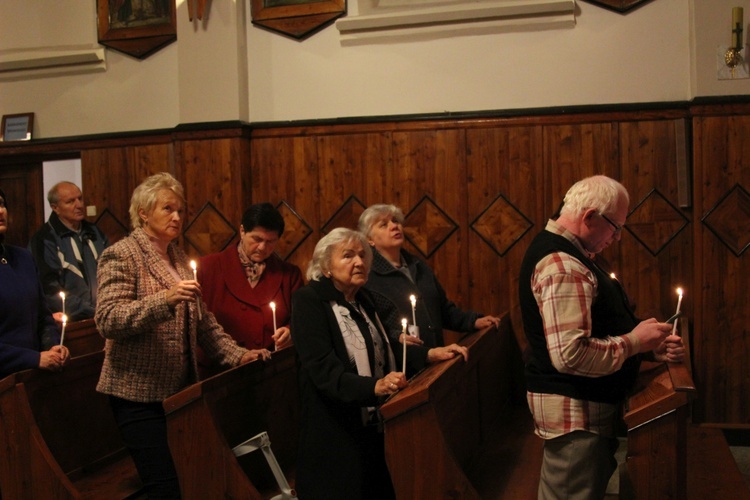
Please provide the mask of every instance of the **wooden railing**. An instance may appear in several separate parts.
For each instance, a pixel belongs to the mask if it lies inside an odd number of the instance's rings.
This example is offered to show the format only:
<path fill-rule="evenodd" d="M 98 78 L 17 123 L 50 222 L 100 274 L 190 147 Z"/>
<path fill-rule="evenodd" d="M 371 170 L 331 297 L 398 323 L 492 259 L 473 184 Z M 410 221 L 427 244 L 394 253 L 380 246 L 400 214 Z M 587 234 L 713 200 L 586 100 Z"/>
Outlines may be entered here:
<path fill-rule="evenodd" d="M 535 498 L 541 464 L 542 440 L 533 435 L 533 424 L 524 400 L 517 398 L 520 352 L 513 336 L 509 315 L 504 314 L 499 330 L 487 329 L 467 336 L 460 342 L 469 348 L 468 362 L 456 359 L 429 367 L 411 380 L 409 386 L 387 401 L 381 408 L 385 423 L 386 457 L 398 498 Z"/>

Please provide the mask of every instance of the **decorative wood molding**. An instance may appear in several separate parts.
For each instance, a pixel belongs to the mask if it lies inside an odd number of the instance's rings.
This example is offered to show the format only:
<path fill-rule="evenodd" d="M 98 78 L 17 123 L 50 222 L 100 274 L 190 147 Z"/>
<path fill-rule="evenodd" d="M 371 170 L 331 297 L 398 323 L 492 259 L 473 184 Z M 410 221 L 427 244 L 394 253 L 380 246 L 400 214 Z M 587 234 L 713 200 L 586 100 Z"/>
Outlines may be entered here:
<path fill-rule="evenodd" d="M 589 3 L 596 4 L 617 12 L 624 13 L 630 10 L 650 1 L 652 0 L 583 0 Z"/>
<path fill-rule="evenodd" d="M 303 39 L 313 34 L 346 13 L 346 0 L 251 0 L 251 11 L 252 23 L 279 33 L 284 34 L 296 39 Z"/>
<path fill-rule="evenodd" d="M 177 39 L 175 0 L 167 0 L 167 12 L 122 11 L 124 5 L 116 12 L 110 12 L 110 0 L 97 0 L 98 26 L 98 39 L 99 43 L 113 49 L 140 59 L 145 58 Z M 155 4 L 162 5 L 161 1 Z"/>

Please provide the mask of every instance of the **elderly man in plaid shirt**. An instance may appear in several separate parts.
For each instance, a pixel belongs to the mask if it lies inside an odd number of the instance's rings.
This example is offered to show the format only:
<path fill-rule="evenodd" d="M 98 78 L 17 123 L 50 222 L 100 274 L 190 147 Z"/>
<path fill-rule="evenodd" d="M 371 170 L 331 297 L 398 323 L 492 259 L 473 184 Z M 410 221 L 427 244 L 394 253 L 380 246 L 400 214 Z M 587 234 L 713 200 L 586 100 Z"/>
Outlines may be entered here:
<path fill-rule="evenodd" d="M 597 265 L 594 259 L 597 254 L 619 239 L 628 213 L 629 195 L 619 182 L 605 176 L 593 176 L 577 182 L 568 190 L 558 218 L 550 221 L 542 232 L 534 239 L 526 253 L 521 269 L 519 291 L 525 333 L 530 347 L 530 358 L 526 364 L 527 400 L 535 422 L 536 433 L 545 440 L 544 456 L 538 493 L 538 499 L 601 499 L 605 494 L 608 481 L 617 466 L 614 456 L 618 443 L 614 430 L 619 405 L 635 382 L 641 359 L 645 354 L 655 360 L 677 362 L 683 360 L 684 352 L 680 336 L 671 336 L 671 325 L 659 322 L 653 318 L 642 321 L 635 317 L 621 285 Z"/>

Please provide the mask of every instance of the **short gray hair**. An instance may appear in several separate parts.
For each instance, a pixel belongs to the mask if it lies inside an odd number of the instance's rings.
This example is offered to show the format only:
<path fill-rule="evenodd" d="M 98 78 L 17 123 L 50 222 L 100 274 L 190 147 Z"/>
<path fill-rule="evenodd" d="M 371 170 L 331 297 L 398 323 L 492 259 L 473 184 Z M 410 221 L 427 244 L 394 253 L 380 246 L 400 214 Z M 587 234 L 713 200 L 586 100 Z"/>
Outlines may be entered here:
<path fill-rule="evenodd" d="M 61 181 L 52 186 L 48 192 L 47 197 L 48 202 L 50 206 L 55 205 L 59 203 L 59 188 L 63 185 L 69 185 L 73 186 L 81 191 L 81 190 L 75 183 L 68 181 Z"/>
<path fill-rule="evenodd" d="M 588 209 L 594 209 L 601 213 L 611 213 L 615 211 L 619 200 L 623 200 L 629 204 L 629 196 L 625 187 L 617 181 L 604 175 L 597 175 L 582 179 L 574 184 L 565 195 L 561 214 L 574 215 L 580 215 Z"/>
<path fill-rule="evenodd" d="M 159 191 L 166 189 L 172 191 L 181 201 L 185 206 L 184 190 L 182 184 L 178 181 L 170 174 L 166 172 L 162 172 L 153 175 L 144 180 L 134 191 L 131 200 L 129 211 L 132 227 L 135 229 L 143 226 L 143 222 L 138 212 L 142 209 L 147 214 L 152 211 L 156 202 Z"/>
<path fill-rule="evenodd" d="M 365 262 L 368 272 L 371 266 L 373 256 L 372 251 L 364 235 L 357 231 L 346 228 L 335 228 L 327 234 L 317 243 L 313 252 L 312 258 L 308 266 L 306 274 L 307 279 L 311 281 L 319 281 L 326 273 L 330 269 L 331 259 L 334 249 L 340 245 L 355 241 L 359 241 L 362 245 L 365 252 Z"/>
<path fill-rule="evenodd" d="M 393 204 L 375 204 L 367 208 L 360 216 L 358 224 L 358 229 L 365 237 L 369 238 L 372 228 L 376 222 L 386 216 L 391 216 L 400 223 L 404 223 L 404 215 L 402 210 Z"/>

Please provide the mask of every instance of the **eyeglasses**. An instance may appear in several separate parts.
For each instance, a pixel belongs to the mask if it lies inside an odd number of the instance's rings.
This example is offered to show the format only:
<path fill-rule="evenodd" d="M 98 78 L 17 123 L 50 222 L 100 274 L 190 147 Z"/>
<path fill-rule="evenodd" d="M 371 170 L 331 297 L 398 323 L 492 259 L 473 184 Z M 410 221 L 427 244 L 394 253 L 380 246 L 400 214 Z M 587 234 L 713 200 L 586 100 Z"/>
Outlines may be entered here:
<path fill-rule="evenodd" d="M 619 225 L 612 221 L 612 220 L 602 213 L 599 213 L 600 216 L 614 228 L 614 234 L 620 233 L 625 225 Z"/>

